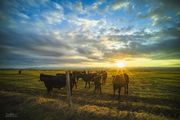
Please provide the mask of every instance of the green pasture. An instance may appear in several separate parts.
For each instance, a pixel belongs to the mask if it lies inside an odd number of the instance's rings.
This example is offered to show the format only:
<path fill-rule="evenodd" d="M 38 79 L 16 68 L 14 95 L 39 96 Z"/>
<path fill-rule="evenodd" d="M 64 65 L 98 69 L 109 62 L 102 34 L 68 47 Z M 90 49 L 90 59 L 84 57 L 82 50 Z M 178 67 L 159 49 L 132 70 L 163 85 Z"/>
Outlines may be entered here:
<path fill-rule="evenodd" d="M 63 72 L 65 71 L 51 70 L 23 70 L 21 75 L 18 75 L 18 70 L 0 70 L 0 107 L 1 105 L 0 114 L 0 119 L 4 119 L 41 120 L 81 120 L 79 119 L 86 120 L 112 120 L 116 119 L 129 120 L 176 120 L 180 119 L 180 70 L 165 69 L 167 70 L 160 70 L 154 69 L 142 70 L 131 69 L 133 70 L 127 70 L 128 75 L 130 76 L 129 91 L 129 95 L 127 96 L 123 95 L 124 91 L 122 88 L 121 97 L 119 101 L 117 97 L 113 98 L 112 93 L 112 77 L 110 77 L 118 72 L 115 70 L 108 70 L 108 78 L 106 84 L 102 86 L 102 93 L 101 95 L 93 93 L 94 87 L 92 83 L 90 90 L 89 88 L 84 88 L 84 81 L 79 80 L 77 89 L 73 89 L 73 97 L 72 95 L 73 106 L 70 108 L 67 103 L 66 88 L 59 90 L 55 88 L 51 94 L 47 94 L 46 89 L 43 82 L 39 81 L 39 74 L 43 73 L 55 75 L 57 73 Z"/>

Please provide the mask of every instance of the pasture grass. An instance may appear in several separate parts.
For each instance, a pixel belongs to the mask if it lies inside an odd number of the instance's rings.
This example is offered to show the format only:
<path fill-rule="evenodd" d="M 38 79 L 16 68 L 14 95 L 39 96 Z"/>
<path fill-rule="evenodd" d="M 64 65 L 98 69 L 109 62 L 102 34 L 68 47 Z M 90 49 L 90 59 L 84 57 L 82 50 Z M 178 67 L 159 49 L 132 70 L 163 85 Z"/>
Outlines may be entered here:
<path fill-rule="evenodd" d="M 38 120 L 42 119 L 47 120 L 54 120 L 58 119 L 69 120 L 78 120 L 83 119 L 92 120 L 90 119 L 97 120 L 101 119 L 106 120 L 118 119 L 127 120 L 176 120 L 180 119 L 180 70 L 149 70 L 138 69 L 136 70 L 129 70 L 127 71 L 130 77 L 129 90 L 129 96 L 125 96 L 123 93 L 124 91 L 122 88 L 120 101 L 117 97 L 113 98 L 112 93 L 112 80 L 111 76 L 116 74 L 117 70 L 108 70 L 108 78 L 105 85 L 102 86 L 102 95 L 96 94 L 93 93 L 94 87 L 92 83 L 90 88 L 84 88 L 84 81 L 79 80 L 78 84 L 78 88 L 73 90 L 73 97 L 72 95 L 73 106 L 70 108 L 67 103 L 66 92 L 66 88 L 59 90 L 55 88 L 51 94 L 46 94 L 46 89 L 43 82 L 39 81 L 39 74 L 43 73 L 55 75 L 56 73 L 60 73 L 65 71 L 51 70 L 23 70 L 21 75 L 18 75 L 18 70 L 0 70 L 0 107 L 1 105 L 0 114 L 0 119 L 15 119 Z M 12 113 L 15 114 L 15 117 L 7 116 Z"/>

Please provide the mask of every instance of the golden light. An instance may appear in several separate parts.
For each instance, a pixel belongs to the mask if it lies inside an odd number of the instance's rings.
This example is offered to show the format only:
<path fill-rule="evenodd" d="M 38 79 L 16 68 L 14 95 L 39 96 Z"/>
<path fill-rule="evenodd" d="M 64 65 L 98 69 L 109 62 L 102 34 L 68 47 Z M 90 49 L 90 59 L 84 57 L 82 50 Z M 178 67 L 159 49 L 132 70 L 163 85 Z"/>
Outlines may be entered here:
<path fill-rule="evenodd" d="M 117 61 L 116 63 L 118 67 L 122 68 L 126 66 L 126 62 L 124 61 Z"/>

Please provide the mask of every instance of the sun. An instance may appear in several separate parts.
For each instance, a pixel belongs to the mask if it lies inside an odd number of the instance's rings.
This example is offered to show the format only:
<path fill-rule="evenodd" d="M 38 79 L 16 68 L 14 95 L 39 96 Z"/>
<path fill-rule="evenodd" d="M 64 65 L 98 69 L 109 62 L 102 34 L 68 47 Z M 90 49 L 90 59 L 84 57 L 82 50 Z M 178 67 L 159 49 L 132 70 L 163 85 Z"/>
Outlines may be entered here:
<path fill-rule="evenodd" d="M 124 68 L 126 66 L 126 62 L 121 60 L 119 61 L 116 62 L 116 63 L 119 68 Z"/>

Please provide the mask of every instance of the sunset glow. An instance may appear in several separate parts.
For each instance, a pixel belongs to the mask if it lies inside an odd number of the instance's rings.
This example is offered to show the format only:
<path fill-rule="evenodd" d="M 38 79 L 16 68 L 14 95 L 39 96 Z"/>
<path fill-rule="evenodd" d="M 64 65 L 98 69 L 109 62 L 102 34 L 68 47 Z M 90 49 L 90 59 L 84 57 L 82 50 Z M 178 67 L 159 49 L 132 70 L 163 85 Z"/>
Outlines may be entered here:
<path fill-rule="evenodd" d="M 117 61 L 117 63 L 116 63 L 118 67 L 122 68 L 125 67 L 126 67 L 126 62 L 124 61 Z"/>

